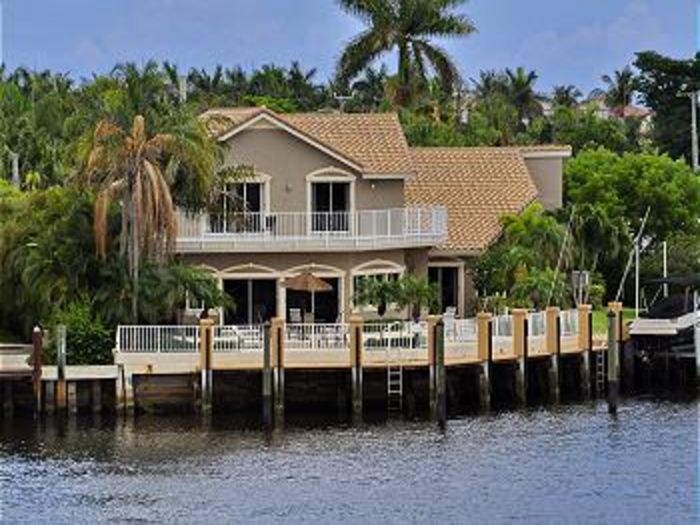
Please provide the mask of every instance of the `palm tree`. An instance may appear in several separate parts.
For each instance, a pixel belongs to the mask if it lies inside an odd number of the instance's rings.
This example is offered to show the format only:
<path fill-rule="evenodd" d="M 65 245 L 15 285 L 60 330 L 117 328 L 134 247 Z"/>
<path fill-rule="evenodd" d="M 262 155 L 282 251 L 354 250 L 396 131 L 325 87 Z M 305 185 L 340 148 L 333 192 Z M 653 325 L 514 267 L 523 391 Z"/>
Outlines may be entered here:
<path fill-rule="evenodd" d="M 175 173 L 180 165 L 186 165 L 197 172 L 211 173 L 214 161 L 212 150 L 198 146 L 191 140 L 172 134 L 163 133 L 152 136 L 147 135 L 145 119 L 140 115 L 135 117 L 130 130 L 126 130 L 108 121 L 101 121 L 96 128 L 84 171 L 89 183 L 96 184 L 98 191 L 95 206 L 94 228 L 97 254 L 104 259 L 107 252 L 107 219 L 110 205 L 113 201 L 122 200 L 121 253 L 127 256 L 129 274 L 133 282 L 132 313 L 135 323 L 138 319 L 138 296 L 139 264 L 142 256 L 161 262 L 172 251 L 177 231 L 176 214 L 168 175 Z"/>
<path fill-rule="evenodd" d="M 606 86 L 605 90 L 597 89 L 592 92 L 592 96 L 604 96 L 607 105 L 621 115 L 625 107 L 631 104 L 638 84 L 638 80 L 632 69 L 628 65 L 624 69 L 615 71 L 612 77 L 606 74 L 601 77 Z"/>
<path fill-rule="evenodd" d="M 351 89 L 353 96 L 352 105 L 352 109 L 358 111 L 375 111 L 384 100 L 388 76 L 386 66 L 382 65 L 378 70 L 369 66 L 365 71 L 363 77 L 354 82 Z"/>
<path fill-rule="evenodd" d="M 517 108 L 519 117 L 523 123 L 528 119 L 541 114 L 542 108 L 539 101 L 541 97 L 535 92 L 534 87 L 539 75 L 534 71 L 526 71 L 523 67 L 519 67 L 514 71 L 508 68 L 505 70 L 507 79 L 507 88 L 509 97 L 514 106 Z"/>
<path fill-rule="evenodd" d="M 503 72 L 499 72 L 495 70 L 483 70 L 479 72 L 479 79 L 470 79 L 474 87 L 474 93 L 478 99 L 484 99 L 492 95 L 506 95 L 508 92 L 508 78 Z"/>
<path fill-rule="evenodd" d="M 450 12 L 454 8 L 464 4 L 467 0 L 338 0 L 341 7 L 349 13 L 361 19 L 368 27 L 347 45 L 338 63 L 337 74 L 340 84 L 347 84 L 383 53 L 398 50 L 398 88 L 396 92 L 395 103 L 404 106 L 410 102 L 415 79 L 425 80 L 427 64 L 431 67 L 440 79 L 445 90 L 450 93 L 459 76 L 456 65 L 445 51 L 431 42 L 433 37 L 452 37 L 468 35 L 475 30 L 474 25 L 463 15 Z"/>
<path fill-rule="evenodd" d="M 554 86 L 552 99 L 554 104 L 558 106 L 571 107 L 576 106 L 579 100 L 582 96 L 582 92 L 573 85 L 558 85 Z"/>

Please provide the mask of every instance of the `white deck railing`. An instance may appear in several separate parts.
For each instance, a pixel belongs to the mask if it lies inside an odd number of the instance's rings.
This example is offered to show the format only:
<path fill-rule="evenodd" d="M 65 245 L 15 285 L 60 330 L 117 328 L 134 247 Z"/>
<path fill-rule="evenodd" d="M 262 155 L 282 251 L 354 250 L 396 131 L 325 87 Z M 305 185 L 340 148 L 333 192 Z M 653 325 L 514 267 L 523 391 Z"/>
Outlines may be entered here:
<path fill-rule="evenodd" d="M 447 240 L 447 213 L 444 207 L 426 208 L 401 208 L 377 210 L 361 210 L 353 212 L 298 212 L 236 213 L 224 215 L 199 214 L 193 215 L 182 212 L 178 213 L 178 226 L 177 249 L 182 252 L 193 251 L 228 251 L 238 249 L 250 249 L 274 251 L 305 248 L 310 249 L 339 249 L 355 247 L 414 246 L 431 245 Z"/>
<path fill-rule="evenodd" d="M 285 350 L 295 351 L 296 350 L 345 351 L 349 349 L 349 328 L 347 324 L 321 324 L 302 323 L 298 324 L 286 324 L 284 333 L 285 343 Z"/>
<path fill-rule="evenodd" d="M 528 313 L 528 335 L 531 337 L 541 337 L 545 336 L 546 332 L 546 314 L 544 311 Z"/>
<path fill-rule="evenodd" d="M 119 326 L 117 330 L 116 351 L 126 353 L 195 353 L 199 351 L 199 326 Z"/>
<path fill-rule="evenodd" d="M 418 323 L 410 321 L 396 321 L 391 322 L 367 323 L 363 325 L 363 343 L 365 351 L 388 350 L 397 349 L 410 350 L 427 349 L 427 324 L 423 322 Z"/>
<path fill-rule="evenodd" d="M 263 351 L 264 347 L 264 327 L 261 325 L 244 325 L 232 326 L 215 326 L 213 338 L 213 351 L 218 352 Z"/>
<path fill-rule="evenodd" d="M 578 310 L 566 310 L 560 312 L 560 324 L 561 336 L 573 336 L 579 334 L 579 314 Z"/>
<path fill-rule="evenodd" d="M 447 343 L 456 343 L 477 342 L 477 326 L 476 319 L 472 318 L 462 319 L 445 320 L 445 339 Z"/>

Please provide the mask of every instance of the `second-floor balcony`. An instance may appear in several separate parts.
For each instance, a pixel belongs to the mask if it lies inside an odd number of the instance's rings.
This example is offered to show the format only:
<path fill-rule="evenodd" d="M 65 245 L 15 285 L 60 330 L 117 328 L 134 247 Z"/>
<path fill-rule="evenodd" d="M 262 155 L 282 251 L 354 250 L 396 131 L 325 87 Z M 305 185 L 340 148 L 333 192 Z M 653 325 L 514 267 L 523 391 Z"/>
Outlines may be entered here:
<path fill-rule="evenodd" d="M 243 212 L 212 214 L 195 214 L 179 213 L 178 224 L 177 251 L 183 253 L 266 251 L 331 251 L 366 250 L 431 246 L 443 243 L 447 238 L 447 213 L 444 207 L 425 208 L 401 208 L 347 212 Z"/>

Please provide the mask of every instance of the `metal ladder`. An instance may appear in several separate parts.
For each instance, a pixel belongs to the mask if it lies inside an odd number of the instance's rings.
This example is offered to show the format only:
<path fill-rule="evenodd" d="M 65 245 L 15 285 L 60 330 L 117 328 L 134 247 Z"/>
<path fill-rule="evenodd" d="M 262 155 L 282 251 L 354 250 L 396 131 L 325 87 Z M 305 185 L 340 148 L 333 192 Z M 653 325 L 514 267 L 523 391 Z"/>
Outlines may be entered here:
<path fill-rule="evenodd" d="M 606 361 L 606 351 L 597 351 L 596 354 L 596 393 L 599 397 L 604 394 L 606 385 L 607 378 Z"/>
<path fill-rule="evenodd" d="M 390 339 L 390 345 L 387 350 L 387 407 L 389 412 L 401 412 L 403 404 L 403 369 L 400 348 L 395 348 L 391 346 L 392 339 Z"/>

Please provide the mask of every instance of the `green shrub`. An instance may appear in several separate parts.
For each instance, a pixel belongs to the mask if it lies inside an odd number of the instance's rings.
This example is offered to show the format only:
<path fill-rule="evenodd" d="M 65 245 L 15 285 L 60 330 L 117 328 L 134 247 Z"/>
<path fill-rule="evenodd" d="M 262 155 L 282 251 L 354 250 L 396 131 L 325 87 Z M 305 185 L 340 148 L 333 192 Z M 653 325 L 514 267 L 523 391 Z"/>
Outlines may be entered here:
<path fill-rule="evenodd" d="M 66 326 L 66 359 L 68 365 L 101 365 L 113 363 L 114 334 L 94 312 L 91 303 L 85 300 L 81 300 L 69 304 L 52 318 L 51 332 L 54 336 L 44 355 L 45 363 L 56 363 L 56 348 L 55 327 L 61 324 Z"/>
<path fill-rule="evenodd" d="M 606 286 L 602 283 L 595 283 L 590 285 L 588 293 L 589 298 L 589 302 L 594 308 L 598 308 L 603 306 L 603 301 L 605 297 L 606 291 Z"/>

